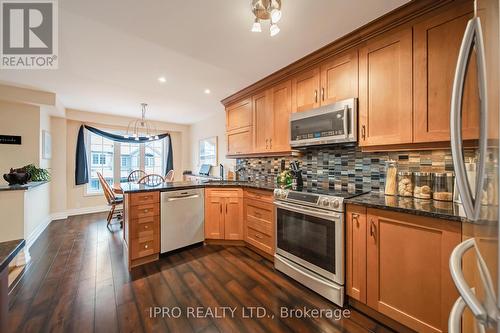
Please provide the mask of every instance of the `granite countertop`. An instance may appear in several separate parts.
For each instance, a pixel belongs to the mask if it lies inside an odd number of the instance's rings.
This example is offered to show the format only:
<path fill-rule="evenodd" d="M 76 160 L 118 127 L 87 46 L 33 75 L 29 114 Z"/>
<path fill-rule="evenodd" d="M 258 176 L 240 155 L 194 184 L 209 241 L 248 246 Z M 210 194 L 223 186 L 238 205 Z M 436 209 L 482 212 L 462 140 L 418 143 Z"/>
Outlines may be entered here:
<path fill-rule="evenodd" d="M 38 181 L 34 182 L 30 182 L 26 184 L 22 185 L 11 185 L 13 186 L 5 185 L 0 185 L 0 191 L 10 191 L 25 190 L 29 190 L 31 189 L 42 185 L 48 183 L 47 181 Z"/>
<path fill-rule="evenodd" d="M 0 242 L 0 272 L 7 268 L 10 263 L 18 253 L 25 245 L 25 240 L 21 239 L 17 240 L 3 242 Z"/>
<path fill-rule="evenodd" d="M 372 192 L 345 200 L 344 202 L 347 203 L 362 205 L 367 207 L 391 210 L 404 213 L 443 219 L 460 222 L 469 222 L 465 215 L 462 205 L 452 202 L 448 202 L 433 200 L 418 199 L 410 197 L 386 196 L 383 194 Z M 498 214 L 492 210 L 488 210 L 486 205 L 481 213 L 481 221 L 497 220 Z"/>
<path fill-rule="evenodd" d="M 131 193 L 155 191 L 162 191 L 160 192 L 169 191 L 191 189 L 195 188 L 216 187 L 233 187 L 250 188 L 268 190 L 273 190 L 276 188 L 276 184 L 272 183 L 240 181 L 209 180 L 211 181 L 194 181 L 172 182 L 163 183 L 157 186 L 148 186 L 143 184 L 129 183 L 122 183 L 120 185 L 124 193 Z"/>

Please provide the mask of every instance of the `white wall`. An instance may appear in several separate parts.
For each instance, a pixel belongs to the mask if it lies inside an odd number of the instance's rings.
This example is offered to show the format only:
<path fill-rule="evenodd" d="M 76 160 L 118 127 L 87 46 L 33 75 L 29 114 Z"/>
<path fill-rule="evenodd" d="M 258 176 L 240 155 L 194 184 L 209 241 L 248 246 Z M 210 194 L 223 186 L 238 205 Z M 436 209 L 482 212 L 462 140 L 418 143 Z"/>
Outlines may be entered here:
<path fill-rule="evenodd" d="M 235 161 L 234 159 L 227 159 L 225 156 L 227 142 L 225 132 L 225 114 L 223 110 L 214 115 L 190 126 L 190 132 L 191 160 L 191 171 L 197 174 L 200 166 L 198 157 L 199 151 L 199 140 L 217 135 L 218 145 L 218 162 L 224 165 L 225 169 L 234 171 Z M 214 176 L 219 176 L 219 167 L 212 167 L 211 174 Z"/>

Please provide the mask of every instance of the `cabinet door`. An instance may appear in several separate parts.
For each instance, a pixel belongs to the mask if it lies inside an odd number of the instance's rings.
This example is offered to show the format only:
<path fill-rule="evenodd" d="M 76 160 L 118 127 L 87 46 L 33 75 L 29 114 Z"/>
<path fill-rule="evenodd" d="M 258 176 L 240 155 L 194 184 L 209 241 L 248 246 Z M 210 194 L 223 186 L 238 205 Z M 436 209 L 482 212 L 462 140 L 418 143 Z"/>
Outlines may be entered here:
<path fill-rule="evenodd" d="M 224 209 L 225 219 L 224 228 L 224 235 L 226 240 L 243 240 L 243 211 L 242 198 L 238 197 L 229 197 L 225 198 Z"/>
<path fill-rule="evenodd" d="M 253 121 L 252 108 L 252 103 L 251 99 L 246 99 L 228 106 L 226 109 L 226 132 L 232 131 L 238 129 L 245 127 L 251 126 Z"/>
<path fill-rule="evenodd" d="M 369 42 L 359 50 L 359 113 L 360 125 L 359 142 L 360 146 L 367 146 L 412 143 L 412 28 L 397 31 Z"/>
<path fill-rule="evenodd" d="M 290 122 L 289 124 L 291 109 L 291 81 L 286 81 L 271 88 L 271 105 L 273 117 L 272 123 L 273 127 L 272 136 L 270 142 L 270 150 L 274 152 L 290 151 Z"/>
<path fill-rule="evenodd" d="M 227 155 L 240 155 L 254 152 L 253 151 L 253 126 L 250 126 L 232 131 L 227 133 Z"/>
<path fill-rule="evenodd" d="M 272 109 L 270 108 L 269 93 L 268 91 L 264 91 L 264 92 L 254 95 L 252 99 L 254 116 L 254 152 L 265 152 L 269 151 L 270 141 L 272 136 L 273 124 Z"/>
<path fill-rule="evenodd" d="M 324 62 L 321 66 L 321 89 L 320 93 L 321 101 L 321 105 L 325 105 L 349 98 L 358 97 L 358 53 L 357 49 L 334 57 Z"/>
<path fill-rule="evenodd" d="M 374 209 L 368 209 L 367 232 L 367 304 L 379 312 L 419 332 L 446 332 L 448 317 L 453 303 L 458 297 L 449 272 L 448 265 L 449 258 L 453 249 L 461 241 L 461 224 L 457 223 L 417 216 Z"/>
<path fill-rule="evenodd" d="M 310 70 L 300 73 L 292 79 L 292 104 L 293 112 L 300 112 L 309 110 L 320 106 L 319 96 L 320 80 L 319 68 L 315 68 Z"/>
<path fill-rule="evenodd" d="M 414 27 L 414 54 L 415 96 L 414 130 L 415 142 L 450 141 L 450 104 L 453 81 L 460 46 L 467 22 L 472 16 L 472 3 L 468 3 L 461 6 L 421 22 Z M 475 54 L 474 53 L 466 78 L 466 84 L 463 97 L 463 139 L 477 139 L 479 132 L 479 100 L 477 83 Z"/>
<path fill-rule="evenodd" d="M 347 268 L 346 276 L 347 282 L 347 294 L 351 297 L 366 304 L 366 263 L 366 208 L 361 206 L 349 205 L 346 212 L 347 222 L 346 256 Z"/>
<path fill-rule="evenodd" d="M 224 239 L 224 213 L 223 211 L 225 203 L 225 199 L 223 197 L 213 196 L 205 196 L 205 238 L 210 239 Z"/>

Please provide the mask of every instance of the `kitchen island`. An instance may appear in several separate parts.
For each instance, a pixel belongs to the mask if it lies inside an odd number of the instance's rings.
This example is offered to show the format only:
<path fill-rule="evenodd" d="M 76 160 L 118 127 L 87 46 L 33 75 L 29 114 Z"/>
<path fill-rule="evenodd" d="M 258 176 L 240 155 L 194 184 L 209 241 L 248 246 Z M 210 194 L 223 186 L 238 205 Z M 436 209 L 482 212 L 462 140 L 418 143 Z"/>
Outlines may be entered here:
<path fill-rule="evenodd" d="M 250 228 L 250 235 L 247 241 L 270 258 L 274 249 L 274 233 L 272 225 L 274 221 L 272 205 L 272 190 L 277 186 L 273 183 L 212 180 L 208 181 L 194 181 L 163 183 L 157 186 L 149 186 L 144 184 L 126 183 L 121 185 L 124 195 L 124 216 L 123 233 L 125 250 L 129 269 L 150 262 L 158 260 L 161 250 L 161 192 L 178 191 L 198 189 L 206 189 L 205 199 L 205 239 L 243 245 L 247 231 L 244 224 L 245 216 L 245 204 L 247 195 L 253 199 L 262 202 L 262 209 L 266 211 L 267 220 L 263 221 L 265 230 Z"/>

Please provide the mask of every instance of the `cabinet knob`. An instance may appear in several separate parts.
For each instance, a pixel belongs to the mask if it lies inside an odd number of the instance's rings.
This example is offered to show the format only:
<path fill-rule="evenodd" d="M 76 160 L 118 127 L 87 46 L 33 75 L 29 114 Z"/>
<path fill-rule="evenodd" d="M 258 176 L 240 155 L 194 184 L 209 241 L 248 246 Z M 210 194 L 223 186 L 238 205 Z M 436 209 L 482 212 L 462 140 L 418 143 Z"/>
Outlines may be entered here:
<path fill-rule="evenodd" d="M 150 227 L 147 225 L 145 225 L 144 228 L 147 229 Z"/>
<path fill-rule="evenodd" d="M 149 210 L 148 209 L 144 209 L 144 213 L 148 213 Z"/>
<path fill-rule="evenodd" d="M 149 247 L 147 243 L 144 247 L 146 249 Z"/>

